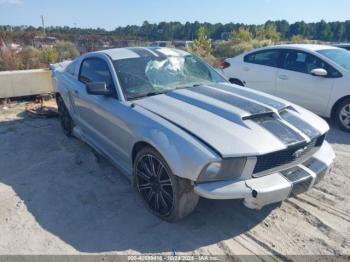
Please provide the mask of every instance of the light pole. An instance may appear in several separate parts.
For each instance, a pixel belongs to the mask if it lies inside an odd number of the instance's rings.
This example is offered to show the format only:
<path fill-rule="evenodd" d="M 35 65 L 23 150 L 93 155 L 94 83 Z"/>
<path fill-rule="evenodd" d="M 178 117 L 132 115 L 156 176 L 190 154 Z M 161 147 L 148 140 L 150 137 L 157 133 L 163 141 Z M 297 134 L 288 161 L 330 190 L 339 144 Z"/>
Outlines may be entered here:
<path fill-rule="evenodd" d="M 44 37 L 46 35 L 45 24 L 44 17 L 45 16 L 41 15 L 41 18 L 43 30 Z"/>

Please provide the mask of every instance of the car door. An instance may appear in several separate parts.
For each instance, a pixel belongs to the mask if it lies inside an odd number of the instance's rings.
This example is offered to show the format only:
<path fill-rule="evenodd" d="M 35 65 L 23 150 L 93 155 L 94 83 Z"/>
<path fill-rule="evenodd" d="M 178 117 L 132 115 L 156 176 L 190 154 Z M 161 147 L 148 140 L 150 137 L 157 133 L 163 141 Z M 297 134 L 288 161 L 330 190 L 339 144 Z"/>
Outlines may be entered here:
<path fill-rule="evenodd" d="M 242 77 L 240 78 L 245 82 L 245 86 L 254 89 L 274 95 L 276 91 L 276 78 L 278 69 L 277 68 L 279 64 L 280 60 L 281 51 L 278 49 L 269 49 L 251 53 L 247 55 L 243 58 L 244 61 L 241 70 Z"/>
<path fill-rule="evenodd" d="M 127 144 L 129 140 L 129 133 L 120 116 L 127 113 L 125 111 L 129 108 L 122 104 L 117 97 L 115 90 L 115 82 L 112 77 L 111 70 L 113 70 L 104 59 L 97 57 L 89 57 L 82 61 L 79 73 L 80 90 L 75 95 L 75 104 L 79 113 L 80 119 L 80 126 L 82 130 L 84 138 L 112 159 L 122 168 L 126 167 L 129 156 L 127 150 Z M 108 89 L 112 90 L 112 95 L 105 96 L 88 94 L 86 90 L 86 85 L 93 82 L 105 82 Z"/>
<path fill-rule="evenodd" d="M 319 58 L 312 54 L 296 50 L 286 50 L 283 55 L 283 61 L 281 67 L 278 71 L 276 85 L 276 95 L 308 109 L 318 114 L 323 115 L 325 114 L 334 82 L 334 79 L 339 72 Z M 316 76 L 311 73 L 312 69 L 321 68 L 327 71 L 328 75 L 324 77 Z"/>

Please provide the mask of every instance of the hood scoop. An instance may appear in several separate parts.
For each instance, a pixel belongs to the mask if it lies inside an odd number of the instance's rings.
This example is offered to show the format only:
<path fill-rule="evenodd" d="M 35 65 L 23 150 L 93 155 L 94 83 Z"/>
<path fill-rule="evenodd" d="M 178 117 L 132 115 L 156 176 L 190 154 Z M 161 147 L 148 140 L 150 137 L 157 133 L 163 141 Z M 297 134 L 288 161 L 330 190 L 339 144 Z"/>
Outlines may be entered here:
<path fill-rule="evenodd" d="M 276 115 L 275 111 L 271 111 L 269 112 L 257 114 L 253 114 L 248 116 L 244 116 L 243 115 L 242 120 L 257 120 L 263 118 L 268 118 L 268 117 L 272 118 L 276 117 Z M 297 112 L 292 106 L 287 106 L 279 110 L 278 111 L 278 115 L 282 115 L 290 110 Z"/>

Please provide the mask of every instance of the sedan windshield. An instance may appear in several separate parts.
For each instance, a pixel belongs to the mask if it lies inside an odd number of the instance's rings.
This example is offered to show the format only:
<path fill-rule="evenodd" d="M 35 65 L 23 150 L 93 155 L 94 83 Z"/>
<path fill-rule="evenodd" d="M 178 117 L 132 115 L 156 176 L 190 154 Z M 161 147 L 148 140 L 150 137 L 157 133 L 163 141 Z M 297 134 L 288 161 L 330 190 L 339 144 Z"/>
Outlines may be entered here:
<path fill-rule="evenodd" d="M 346 50 L 342 49 L 327 49 L 323 50 L 320 50 L 317 52 L 323 55 L 345 69 L 349 71 L 350 71 L 350 52 Z"/>
<path fill-rule="evenodd" d="M 227 82 L 222 76 L 198 58 L 190 55 L 185 56 L 144 57 L 116 60 L 114 62 L 114 66 L 120 83 L 123 89 L 126 99 L 134 99 L 146 96 L 161 94 L 174 89 L 189 87 L 195 85 L 199 85 L 212 83 Z"/>

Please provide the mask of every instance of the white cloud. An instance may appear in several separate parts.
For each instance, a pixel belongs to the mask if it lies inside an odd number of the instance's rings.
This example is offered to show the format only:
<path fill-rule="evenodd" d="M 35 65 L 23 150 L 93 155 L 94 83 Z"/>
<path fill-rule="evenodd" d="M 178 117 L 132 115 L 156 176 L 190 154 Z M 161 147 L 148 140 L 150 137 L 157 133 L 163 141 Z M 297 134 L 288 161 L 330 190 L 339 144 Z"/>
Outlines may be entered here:
<path fill-rule="evenodd" d="M 23 0 L 0 0 L 0 4 L 12 4 L 16 5 L 24 3 L 23 2 Z"/>

